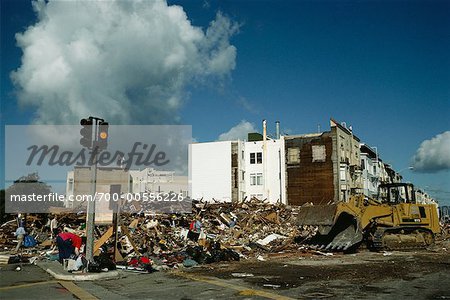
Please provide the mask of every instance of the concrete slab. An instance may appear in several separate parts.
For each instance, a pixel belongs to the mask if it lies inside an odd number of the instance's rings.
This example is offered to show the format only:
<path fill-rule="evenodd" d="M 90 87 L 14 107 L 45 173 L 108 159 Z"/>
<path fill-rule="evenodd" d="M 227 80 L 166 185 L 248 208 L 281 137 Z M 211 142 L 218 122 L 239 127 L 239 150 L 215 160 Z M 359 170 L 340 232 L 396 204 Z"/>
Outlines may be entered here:
<path fill-rule="evenodd" d="M 44 270 L 53 277 L 58 280 L 75 281 L 93 281 L 100 280 L 115 279 L 119 278 L 119 273 L 117 270 L 105 272 L 97 273 L 93 273 L 73 274 L 68 272 L 63 269 L 62 265 L 55 261 L 42 261 L 37 263 L 37 265 Z"/>

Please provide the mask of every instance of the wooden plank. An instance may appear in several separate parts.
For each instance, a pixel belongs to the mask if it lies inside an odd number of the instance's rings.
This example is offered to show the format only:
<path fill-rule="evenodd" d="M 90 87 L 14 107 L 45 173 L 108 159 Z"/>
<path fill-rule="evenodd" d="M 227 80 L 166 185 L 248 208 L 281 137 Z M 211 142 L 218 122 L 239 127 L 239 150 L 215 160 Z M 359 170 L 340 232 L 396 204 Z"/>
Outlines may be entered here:
<path fill-rule="evenodd" d="M 110 227 L 96 243 L 95 243 L 93 251 L 95 256 L 97 254 L 101 246 L 112 236 L 113 232 L 113 227 Z"/>
<path fill-rule="evenodd" d="M 115 255 L 115 262 L 118 263 L 116 262 L 120 262 L 124 261 L 124 259 L 118 250 L 117 252 L 116 250 Z"/>
<path fill-rule="evenodd" d="M 95 300 L 99 298 L 97 298 L 91 294 L 74 283 L 70 281 L 59 281 L 57 282 L 61 285 L 76 297 L 81 300 Z"/>
<path fill-rule="evenodd" d="M 138 249 L 134 243 L 131 237 L 128 229 L 127 226 L 122 225 L 121 228 L 122 232 L 127 236 L 129 241 L 133 248 L 136 253 L 136 254 L 140 255 L 140 253 Z"/>
<path fill-rule="evenodd" d="M 131 228 L 136 228 L 138 224 L 139 220 L 138 219 L 134 219 L 130 224 L 128 227 Z"/>

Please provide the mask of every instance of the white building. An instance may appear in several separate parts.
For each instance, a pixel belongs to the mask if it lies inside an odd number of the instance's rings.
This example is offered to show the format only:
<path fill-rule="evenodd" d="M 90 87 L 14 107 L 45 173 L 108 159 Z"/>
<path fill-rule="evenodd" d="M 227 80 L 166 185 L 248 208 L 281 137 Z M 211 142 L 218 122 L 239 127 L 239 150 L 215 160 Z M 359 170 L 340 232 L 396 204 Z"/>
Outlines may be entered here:
<path fill-rule="evenodd" d="M 191 144 L 189 147 L 190 177 L 192 193 L 192 199 L 202 199 L 208 201 L 216 200 L 223 201 L 242 200 L 245 196 L 244 173 L 245 175 L 244 162 L 245 153 L 243 141 L 221 141 L 219 142 L 212 142 Z"/>
<path fill-rule="evenodd" d="M 189 148 L 190 153 L 191 175 L 192 195 L 193 199 L 202 199 L 206 201 L 241 201 L 246 198 L 255 197 L 262 200 L 266 199 L 272 203 L 281 202 L 286 203 L 285 175 L 284 168 L 285 161 L 283 137 L 276 139 L 269 139 L 263 140 L 261 135 L 255 134 L 260 137 L 253 141 L 222 141 L 191 144 Z"/>
<path fill-rule="evenodd" d="M 255 197 L 261 200 L 267 199 L 272 203 L 279 202 L 286 203 L 285 190 L 285 178 L 286 174 L 284 171 L 285 160 L 284 149 L 284 137 L 277 140 L 271 139 L 264 141 L 253 141 L 245 143 L 245 170 L 246 196 L 251 198 Z"/>
<path fill-rule="evenodd" d="M 364 195 L 374 198 L 377 196 L 378 191 L 378 187 L 382 180 L 381 179 L 384 167 L 384 164 L 380 160 L 376 151 L 364 143 L 360 145 L 361 157 L 361 164 L 362 176 Z"/>

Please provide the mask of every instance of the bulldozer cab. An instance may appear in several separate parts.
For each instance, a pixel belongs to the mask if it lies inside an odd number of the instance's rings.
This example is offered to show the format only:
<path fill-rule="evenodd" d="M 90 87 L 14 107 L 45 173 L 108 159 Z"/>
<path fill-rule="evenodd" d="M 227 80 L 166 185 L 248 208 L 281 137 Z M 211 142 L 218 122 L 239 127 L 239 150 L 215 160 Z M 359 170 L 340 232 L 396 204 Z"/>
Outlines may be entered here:
<path fill-rule="evenodd" d="M 414 187 L 411 183 L 391 183 L 389 184 L 381 184 L 378 189 L 378 194 L 377 198 L 382 202 L 390 205 L 394 205 L 402 203 L 408 203 L 415 204 L 416 202 Z"/>

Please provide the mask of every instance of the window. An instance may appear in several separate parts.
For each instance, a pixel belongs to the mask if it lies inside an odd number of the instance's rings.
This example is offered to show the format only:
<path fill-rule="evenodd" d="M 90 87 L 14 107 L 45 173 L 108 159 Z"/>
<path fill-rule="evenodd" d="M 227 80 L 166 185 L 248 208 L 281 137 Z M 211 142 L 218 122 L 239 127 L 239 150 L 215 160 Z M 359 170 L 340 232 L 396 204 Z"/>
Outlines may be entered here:
<path fill-rule="evenodd" d="M 363 159 L 361 159 L 361 169 L 364 170 L 365 170 L 365 160 Z"/>
<path fill-rule="evenodd" d="M 288 164 L 299 164 L 300 162 L 300 149 L 298 148 L 288 148 Z"/>
<path fill-rule="evenodd" d="M 263 185 L 263 184 L 262 180 L 263 181 L 262 173 L 258 173 L 256 179 L 257 179 L 257 183 L 256 181 L 257 185 L 261 186 L 259 185 Z"/>
<path fill-rule="evenodd" d="M 250 153 L 250 164 L 262 164 L 262 152 L 257 152 L 255 153 Z"/>
<path fill-rule="evenodd" d="M 262 162 L 262 152 L 257 152 L 256 155 L 257 160 L 257 164 L 261 164 Z"/>
<path fill-rule="evenodd" d="M 261 186 L 263 183 L 262 173 L 251 173 L 250 176 L 250 185 L 253 186 Z"/>
<path fill-rule="evenodd" d="M 342 166 L 341 165 L 340 172 L 340 180 L 342 181 L 346 181 L 347 177 L 346 174 L 347 176 L 346 168 Z"/>
<path fill-rule="evenodd" d="M 326 160 L 326 150 L 325 145 L 313 145 L 312 148 L 312 162 L 325 162 Z"/>

